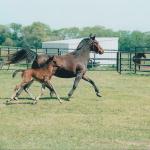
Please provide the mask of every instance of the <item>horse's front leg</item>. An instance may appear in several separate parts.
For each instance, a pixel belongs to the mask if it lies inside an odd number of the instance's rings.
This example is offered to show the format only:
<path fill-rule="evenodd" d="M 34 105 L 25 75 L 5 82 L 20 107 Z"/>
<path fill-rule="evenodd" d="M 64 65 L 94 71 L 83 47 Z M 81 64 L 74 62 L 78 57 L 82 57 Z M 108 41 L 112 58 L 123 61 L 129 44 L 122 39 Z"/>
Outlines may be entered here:
<path fill-rule="evenodd" d="M 101 97 L 99 90 L 96 85 L 94 81 L 87 77 L 83 76 L 82 79 L 90 83 L 90 85 L 91 83 L 94 88 L 95 92 L 98 97 Z"/>
<path fill-rule="evenodd" d="M 68 100 L 70 100 L 70 99 L 78 85 L 79 82 L 82 78 L 83 74 L 82 73 L 78 73 L 76 77 L 72 88 L 68 94 Z"/>

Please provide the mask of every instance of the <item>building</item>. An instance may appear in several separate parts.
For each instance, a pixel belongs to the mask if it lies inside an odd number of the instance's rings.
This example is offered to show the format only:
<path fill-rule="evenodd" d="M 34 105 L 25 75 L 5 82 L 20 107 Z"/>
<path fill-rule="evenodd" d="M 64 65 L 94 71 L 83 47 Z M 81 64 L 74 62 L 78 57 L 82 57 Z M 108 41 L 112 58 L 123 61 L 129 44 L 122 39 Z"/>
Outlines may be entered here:
<path fill-rule="evenodd" d="M 115 65 L 116 63 L 117 54 L 116 51 L 118 51 L 118 39 L 120 38 L 114 37 L 108 37 L 104 38 L 100 37 L 97 37 L 96 40 L 98 41 L 102 48 L 106 49 L 105 50 L 104 54 L 102 55 L 91 53 L 90 55 L 90 59 L 93 61 L 104 65 L 104 64 L 108 65 L 107 64 Z M 58 51 L 64 52 L 70 52 L 76 49 L 79 43 L 82 39 L 83 38 L 80 38 L 78 39 L 61 40 L 59 41 L 51 41 L 43 42 L 42 44 L 42 48 L 47 50 L 48 53 L 52 53 L 53 54 L 58 53 Z"/>

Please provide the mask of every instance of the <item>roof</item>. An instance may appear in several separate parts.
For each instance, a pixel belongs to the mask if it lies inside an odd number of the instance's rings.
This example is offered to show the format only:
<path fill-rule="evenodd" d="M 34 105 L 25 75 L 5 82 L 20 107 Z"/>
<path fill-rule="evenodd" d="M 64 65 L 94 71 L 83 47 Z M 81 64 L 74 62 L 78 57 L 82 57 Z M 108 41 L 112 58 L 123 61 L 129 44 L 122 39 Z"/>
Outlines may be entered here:
<path fill-rule="evenodd" d="M 71 49 L 75 49 L 79 43 L 83 38 L 79 38 L 77 39 L 70 39 L 66 40 L 50 41 L 42 42 L 42 48 L 62 48 Z M 104 49 L 113 49 L 118 50 L 118 42 L 119 38 L 117 37 L 97 37 L 96 39 Z"/>
<path fill-rule="evenodd" d="M 74 42 L 78 43 L 84 38 L 79 38 L 77 39 L 70 39 L 64 40 L 52 41 L 48 41 L 42 42 L 43 44 L 46 43 L 67 43 L 65 44 L 72 43 L 76 43 Z M 97 37 L 96 40 L 99 41 L 108 41 L 117 40 L 120 38 L 116 37 Z"/>

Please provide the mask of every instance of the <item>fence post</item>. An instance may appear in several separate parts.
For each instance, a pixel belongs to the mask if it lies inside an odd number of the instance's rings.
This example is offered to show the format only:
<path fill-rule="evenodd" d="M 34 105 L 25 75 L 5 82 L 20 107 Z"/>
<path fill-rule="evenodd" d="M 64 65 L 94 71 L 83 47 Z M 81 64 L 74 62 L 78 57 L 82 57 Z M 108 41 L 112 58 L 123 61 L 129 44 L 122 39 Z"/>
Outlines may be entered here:
<path fill-rule="evenodd" d="M 2 51 L 0 46 L 0 58 L 2 55 Z"/>
<path fill-rule="evenodd" d="M 130 57 L 129 55 L 130 61 L 130 72 L 131 70 L 132 66 L 131 68 L 132 64 L 132 57 L 131 53 L 132 55 L 131 51 L 130 49 Z"/>
<path fill-rule="evenodd" d="M 58 57 L 60 54 L 60 49 L 58 47 Z"/>
<path fill-rule="evenodd" d="M 8 58 L 7 59 L 9 60 L 10 48 L 8 46 Z"/>
<path fill-rule="evenodd" d="M 37 51 L 38 51 L 36 47 L 36 53 L 37 55 Z"/>
<path fill-rule="evenodd" d="M 118 62 L 119 64 L 119 52 L 117 52 L 117 56 L 116 69 L 118 73 L 119 71 L 119 67 L 118 69 L 119 65 Z"/>
<path fill-rule="evenodd" d="M 136 71 L 137 66 L 135 62 L 134 64 L 135 64 L 134 72 L 136 75 L 136 73 L 137 69 Z M 137 51 L 135 46 L 135 55 L 136 57 L 136 51 Z M 137 58 L 135 58 L 135 59 L 136 59 Z"/>
<path fill-rule="evenodd" d="M 119 68 L 119 72 L 121 75 L 122 67 L 121 69 L 122 65 L 121 62 L 122 64 L 121 57 L 121 50 L 119 53 L 119 62 L 120 60 L 119 65 L 120 65 Z"/>

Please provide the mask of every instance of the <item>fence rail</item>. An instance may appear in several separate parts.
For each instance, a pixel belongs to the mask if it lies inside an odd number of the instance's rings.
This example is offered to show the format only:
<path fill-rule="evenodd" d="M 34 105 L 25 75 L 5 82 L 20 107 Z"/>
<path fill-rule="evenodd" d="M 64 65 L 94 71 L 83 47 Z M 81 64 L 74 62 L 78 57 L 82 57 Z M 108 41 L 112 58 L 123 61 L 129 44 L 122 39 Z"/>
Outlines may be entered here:
<path fill-rule="evenodd" d="M 113 71 L 117 69 L 117 55 L 118 51 L 116 50 L 105 50 L 105 53 L 102 55 L 100 55 L 93 53 L 90 54 L 90 59 L 88 65 L 88 69 L 91 70 L 111 70 Z M 72 49 L 48 48 L 43 48 L 41 49 L 31 49 L 38 54 L 40 54 L 44 53 L 50 55 L 62 55 L 67 54 L 67 53 L 72 51 L 76 49 Z M 22 48 L 14 47 L 0 47 L 0 61 L 1 63 L 6 61 L 8 60 L 10 55 L 21 49 Z M 20 68 L 26 68 L 30 67 L 31 64 L 27 63 L 27 61 L 25 60 L 17 64 L 13 65 L 12 64 L 9 68 L 10 70 L 14 70 Z M 8 66 L 3 66 L 2 69 L 8 69 Z"/>
<path fill-rule="evenodd" d="M 118 63 L 117 67 L 117 71 L 121 74 L 121 73 L 126 71 L 135 73 L 140 72 L 140 73 L 145 72 L 150 72 L 150 47 L 137 47 L 133 50 L 127 51 L 118 51 L 117 61 Z M 140 60 L 141 63 L 140 64 L 136 63 L 134 63 L 133 58 L 133 56 L 135 56 L 139 53 L 144 53 L 146 56 L 146 58 L 135 58 L 135 60 Z"/>

